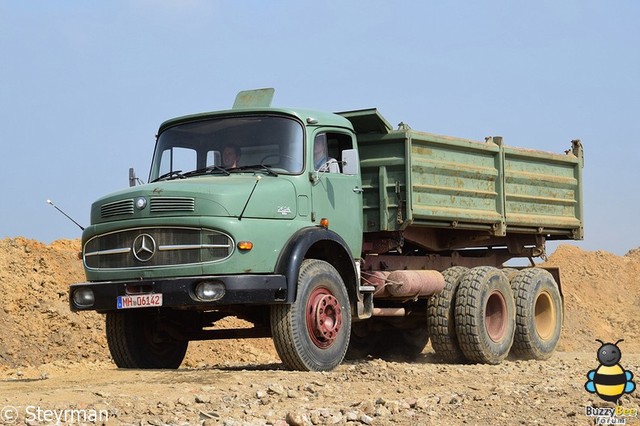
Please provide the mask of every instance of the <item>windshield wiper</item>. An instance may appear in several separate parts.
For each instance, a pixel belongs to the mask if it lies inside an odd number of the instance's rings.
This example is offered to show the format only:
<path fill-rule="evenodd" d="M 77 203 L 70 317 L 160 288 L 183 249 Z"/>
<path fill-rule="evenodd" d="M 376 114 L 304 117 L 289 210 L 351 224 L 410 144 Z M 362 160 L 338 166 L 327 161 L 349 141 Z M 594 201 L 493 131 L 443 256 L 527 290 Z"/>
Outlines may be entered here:
<path fill-rule="evenodd" d="M 249 165 L 241 166 L 231 169 L 229 169 L 230 172 L 239 171 L 243 171 L 247 170 L 258 169 L 266 171 L 269 175 L 276 177 L 279 175 L 274 171 L 267 165 L 263 164 L 255 164 L 253 165 Z"/>
<path fill-rule="evenodd" d="M 199 169 L 188 172 L 184 174 L 185 177 L 192 176 L 200 175 L 210 173 L 217 172 L 221 172 L 226 175 L 230 175 L 229 171 L 228 171 L 224 168 L 216 165 L 212 165 L 204 168 Z"/>
<path fill-rule="evenodd" d="M 174 178 L 184 178 L 184 175 L 183 175 L 181 170 L 176 170 L 178 171 L 173 171 L 166 173 L 162 175 L 150 182 L 151 183 L 163 180 L 168 180 Z"/>

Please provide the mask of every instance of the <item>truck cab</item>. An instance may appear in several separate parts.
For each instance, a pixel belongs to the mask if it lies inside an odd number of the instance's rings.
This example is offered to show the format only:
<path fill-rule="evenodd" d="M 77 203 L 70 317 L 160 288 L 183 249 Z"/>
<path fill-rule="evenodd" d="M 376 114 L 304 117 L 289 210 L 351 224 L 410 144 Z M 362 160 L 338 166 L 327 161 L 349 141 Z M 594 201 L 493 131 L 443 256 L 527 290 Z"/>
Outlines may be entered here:
<path fill-rule="evenodd" d="M 82 234 L 82 254 L 88 282 L 71 286 L 71 310 L 95 310 L 106 314 L 109 346 L 118 366 L 178 367 L 189 340 L 216 338 L 216 332 L 204 330 L 226 315 L 234 315 L 256 324 L 255 329 L 238 331 L 241 335 L 269 336 L 270 306 L 290 307 L 298 298 L 298 280 L 303 262 L 312 258 L 341 279 L 341 300 L 325 288 L 311 303 L 313 309 L 330 302 L 334 307 L 329 319 L 314 319 L 313 337 L 339 332 L 341 328 L 319 325 L 331 320 L 348 332 L 351 314 L 363 316 L 364 308 L 357 267 L 362 251 L 362 194 L 356 139 L 351 123 L 341 116 L 316 111 L 270 108 L 272 90 L 240 93 L 232 110 L 186 116 L 165 121 L 159 129 L 148 182 L 98 199 L 91 208 L 91 224 Z M 169 356 L 160 351 L 155 355 L 141 335 L 134 339 L 127 338 L 135 323 L 144 325 L 151 340 L 161 340 Z M 303 369 L 332 368 L 341 353 L 328 363 L 294 360 L 290 362 Z M 330 346 L 335 337 L 316 337 L 314 346 Z M 341 348 L 346 351 L 347 333 Z"/>

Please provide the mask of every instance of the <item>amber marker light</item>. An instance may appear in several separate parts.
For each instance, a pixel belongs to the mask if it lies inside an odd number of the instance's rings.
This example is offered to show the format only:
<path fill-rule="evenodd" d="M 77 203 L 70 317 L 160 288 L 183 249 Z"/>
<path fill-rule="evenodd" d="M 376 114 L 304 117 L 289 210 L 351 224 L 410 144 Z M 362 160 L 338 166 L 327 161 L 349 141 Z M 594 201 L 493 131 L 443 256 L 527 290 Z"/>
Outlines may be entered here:
<path fill-rule="evenodd" d="M 251 250 L 253 247 L 253 243 L 250 241 L 240 241 L 237 245 L 238 249 L 242 250 L 247 251 Z"/>
<path fill-rule="evenodd" d="M 321 218 L 320 222 L 320 226 L 327 229 L 329 228 L 329 220 L 326 218 Z"/>

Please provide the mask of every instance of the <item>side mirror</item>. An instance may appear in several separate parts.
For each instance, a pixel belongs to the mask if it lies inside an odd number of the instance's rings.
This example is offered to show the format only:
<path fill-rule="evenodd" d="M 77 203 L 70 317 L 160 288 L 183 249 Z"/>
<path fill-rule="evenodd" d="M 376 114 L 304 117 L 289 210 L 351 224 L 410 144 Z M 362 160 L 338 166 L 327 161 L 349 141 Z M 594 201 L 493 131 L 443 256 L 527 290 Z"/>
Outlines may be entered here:
<path fill-rule="evenodd" d="M 129 168 L 129 186 L 132 187 L 138 185 L 142 185 L 145 183 L 142 181 L 136 176 L 134 168 Z"/>
<path fill-rule="evenodd" d="M 357 149 L 348 149 L 342 151 L 343 174 L 348 175 L 354 175 L 358 174 L 359 170 L 359 157 Z"/>

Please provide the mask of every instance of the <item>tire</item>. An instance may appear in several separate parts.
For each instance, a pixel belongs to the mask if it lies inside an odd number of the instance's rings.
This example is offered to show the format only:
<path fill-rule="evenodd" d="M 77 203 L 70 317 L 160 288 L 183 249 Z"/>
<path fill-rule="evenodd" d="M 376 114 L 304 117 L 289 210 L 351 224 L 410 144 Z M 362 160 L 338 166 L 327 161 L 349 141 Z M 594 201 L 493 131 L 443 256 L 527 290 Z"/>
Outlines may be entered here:
<path fill-rule="evenodd" d="M 563 319 L 563 306 L 561 296 L 557 284 L 552 276 L 548 271 L 538 268 L 532 268 L 521 271 L 514 279 L 511 284 L 515 299 L 516 309 L 516 327 L 512 352 L 515 356 L 527 359 L 548 359 L 555 350 L 560 338 Z"/>
<path fill-rule="evenodd" d="M 455 317 L 455 299 L 458 286 L 462 278 L 470 269 L 460 266 L 455 266 L 447 269 L 442 273 L 445 278 L 445 286 L 443 290 L 428 299 L 427 310 L 428 315 L 427 320 L 427 327 L 433 349 L 439 357 L 448 362 L 456 362 L 464 360 L 464 355 L 458 343 L 456 334 Z"/>
<path fill-rule="evenodd" d="M 374 353 L 374 349 L 377 345 L 379 336 L 372 331 L 368 325 L 375 320 L 370 318 L 368 321 L 352 323 L 351 334 L 347 351 L 345 357 L 348 360 L 354 360 L 363 359 Z"/>
<path fill-rule="evenodd" d="M 492 364 L 498 364 L 507 356 L 512 345 L 515 329 L 515 304 L 512 290 L 506 276 L 499 270 L 492 267 L 476 267 L 469 271 L 461 280 L 456 297 L 456 331 L 461 350 L 469 361 Z"/>
<path fill-rule="evenodd" d="M 119 368 L 162 369 L 175 369 L 179 367 L 185 356 L 189 341 L 177 340 L 158 329 L 158 311 L 145 309 L 139 310 L 108 312 L 106 316 L 106 334 L 109 349 L 112 359 Z"/>
<path fill-rule="evenodd" d="M 429 341 L 429 335 L 426 327 L 415 323 L 411 326 L 392 321 L 382 321 L 376 317 L 366 321 L 353 324 L 349 345 L 345 358 L 351 360 L 366 358 L 369 355 L 379 358 L 386 359 L 397 357 L 414 359 L 422 353 Z"/>
<path fill-rule="evenodd" d="M 375 354 L 385 358 L 400 357 L 410 359 L 415 359 L 422 353 L 429 341 L 429 335 L 426 326 L 404 329 L 390 329 L 386 330 L 381 334 L 378 348 L 381 352 Z"/>
<path fill-rule="evenodd" d="M 295 303 L 284 305 L 273 305 L 271 309 L 271 327 L 274 344 L 280 358 L 288 369 L 306 371 L 330 371 L 343 361 L 348 346 L 351 330 L 351 309 L 347 292 L 341 277 L 333 266 L 326 262 L 314 259 L 305 259 L 301 266 L 298 279 L 297 296 Z"/>

